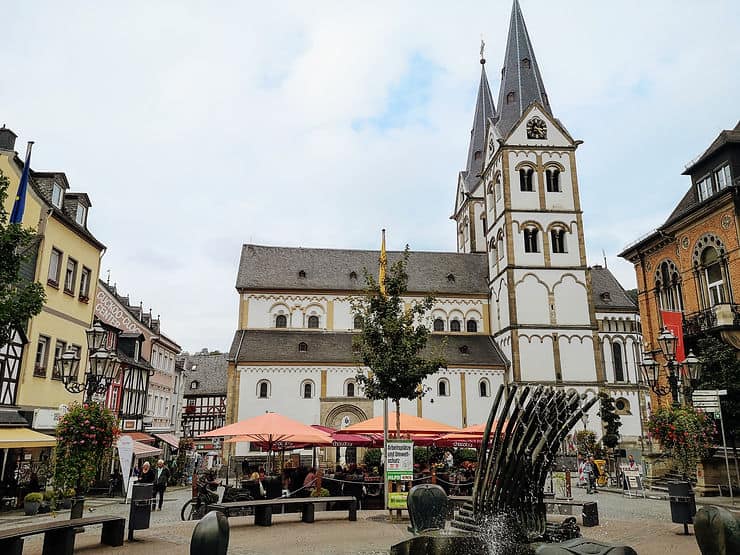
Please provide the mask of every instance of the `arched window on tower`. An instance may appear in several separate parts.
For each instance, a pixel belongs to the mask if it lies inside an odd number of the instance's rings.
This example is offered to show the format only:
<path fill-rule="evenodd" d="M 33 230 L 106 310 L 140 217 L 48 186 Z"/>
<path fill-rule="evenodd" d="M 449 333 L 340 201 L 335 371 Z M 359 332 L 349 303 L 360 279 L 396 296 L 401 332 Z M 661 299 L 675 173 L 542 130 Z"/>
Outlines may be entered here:
<path fill-rule="evenodd" d="M 524 242 L 525 252 L 530 253 L 535 253 L 539 252 L 538 235 L 539 230 L 535 227 L 529 227 L 524 229 Z"/>
<path fill-rule="evenodd" d="M 303 398 L 306 399 L 311 399 L 313 396 L 313 382 L 309 380 L 308 380 L 303 383 L 302 394 Z"/>
<path fill-rule="evenodd" d="M 459 320 L 455 319 L 454 319 L 450 321 L 450 331 L 453 332 L 460 332 L 461 330 L 461 325 Z"/>
<path fill-rule="evenodd" d="M 466 325 L 467 332 L 473 333 L 477 333 L 478 329 L 477 321 L 473 319 L 469 319 L 466 324 Z"/>
<path fill-rule="evenodd" d="M 503 230 L 500 230 L 497 237 L 497 248 L 498 258 L 499 260 L 503 259 L 504 255 L 504 237 Z"/>
<path fill-rule="evenodd" d="M 553 228 L 551 231 L 551 247 L 553 253 L 567 253 L 565 235 L 565 230 L 561 228 Z"/>
<path fill-rule="evenodd" d="M 311 315 L 308 319 L 307 327 L 311 329 L 318 329 L 319 327 L 319 317 L 315 315 Z"/>
<path fill-rule="evenodd" d="M 534 169 L 530 167 L 524 167 L 519 170 L 520 182 L 520 190 L 524 192 L 533 192 L 533 181 Z"/>
<path fill-rule="evenodd" d="M 269 381 L 263 380 L 258 383 L 257 388 L 257 392 L 258 398 L 263 399 L 267 399 L 269 396 L 269 392 L 270 386 Z"/>
<path fill-rule="evenodd" d="M 625 382 L 622 347 L 620 343 L 613 343 L 612 348 L 614 371 L 614 376 L 615 382 Z"/>
<path fill-rule="evenodd" d="M 440 318 L 436 318 L 433 323 L 433 328 L 435 332 L 440 332 L 444 331 L 445 325 L 444 327 L 444 322 L 445 321 Z"/>
<path fill-rule="evenodd" d="M 355 395 L 355 383 L 351 381 L 346 384 L 346 396 L 349 397 L 354 397 Z"/>
<path fill-rule="evenodd" d="M 560 170 L 557 168 L 548 168 L 545 173 L 546 175 L 546 188 L 547 192 L 561 192 L 559 175 L 560 177 Z"/>
<path fill-rule="evenodd" d="M 506 104 L 513 104 L 515 101 L 515 92 L 511 91 L 506 96 Z"/>
<path fill-rule="evenodd" d="M 479 391 L 480 397 L 489 397 L 490 393 L 490 389 L 488 380 L 484 378 L 480 380 L 479 385 Z"/>
<path fill-rule="evenodd" d="M 441 378 L 438 382 L 438 396 L 443 397 L 450 396 L 449 383 L 445 378 Z"/>
<path fill-rule="evenodd" d="M 287 316 L 282 314 L 280 314 L 276 316 L 275 325 L 276 328 L 287 328 Z"/>

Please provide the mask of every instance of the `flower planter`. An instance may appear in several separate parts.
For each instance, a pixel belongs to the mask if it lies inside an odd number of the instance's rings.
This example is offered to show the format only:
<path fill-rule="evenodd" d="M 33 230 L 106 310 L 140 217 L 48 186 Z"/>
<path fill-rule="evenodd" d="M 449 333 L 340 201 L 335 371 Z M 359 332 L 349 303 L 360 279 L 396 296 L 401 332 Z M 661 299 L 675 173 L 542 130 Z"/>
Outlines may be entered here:
<path fill-rule="evenodd" d="M 65 509 L 71 509 L 72 505 L 72 498 L 64 498 L 60 500 L 60 508 Z"/>
<path fill-rule="evenodd" d="M 83 514 L 84 506 L 84 500 L 85 500 L 84 496 L 75 496 L 72 500 L 70 519 L 75 519 L 82 518 Z"/>
<path fill-rule="evenodd" d="M 40 506 L 40 502 L 28 502 L 24 502 L 24 507 L 25 515 L 29 516 L 37 514 Z"/>

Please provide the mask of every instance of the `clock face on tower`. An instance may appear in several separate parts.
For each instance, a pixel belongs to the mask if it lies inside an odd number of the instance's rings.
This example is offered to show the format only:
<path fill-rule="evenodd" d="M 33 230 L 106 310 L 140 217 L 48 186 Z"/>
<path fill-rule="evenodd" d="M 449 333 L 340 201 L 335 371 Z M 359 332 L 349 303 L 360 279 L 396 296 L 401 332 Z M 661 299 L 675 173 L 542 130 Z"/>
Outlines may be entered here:
<path fill-rule="evenodd" d="M 530 139 L 547 139 L 547 127 L 545 121 L 538 117 L 532 117 L 527 123 L 527 137 Z"/>

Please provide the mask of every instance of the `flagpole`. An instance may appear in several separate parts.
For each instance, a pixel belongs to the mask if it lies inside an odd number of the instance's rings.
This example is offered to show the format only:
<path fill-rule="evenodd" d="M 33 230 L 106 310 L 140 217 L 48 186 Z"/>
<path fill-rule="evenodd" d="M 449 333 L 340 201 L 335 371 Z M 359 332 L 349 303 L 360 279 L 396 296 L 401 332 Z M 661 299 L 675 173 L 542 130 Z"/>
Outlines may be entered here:
<path fill-rule="evenodd" d="M 383 399 L 383 459 L 384 495 L 384 509 L 388 509 L 389 491 L 387 460 L 388 424 L 388 401 L 387 397 Z M 385 229 L 382 229 L 381 248 L 379 262 L 379 287 L 380 293 L 384 298 L 386 294 L 385 282 L 387 263 L 386 243 L 385 234 Z"/>

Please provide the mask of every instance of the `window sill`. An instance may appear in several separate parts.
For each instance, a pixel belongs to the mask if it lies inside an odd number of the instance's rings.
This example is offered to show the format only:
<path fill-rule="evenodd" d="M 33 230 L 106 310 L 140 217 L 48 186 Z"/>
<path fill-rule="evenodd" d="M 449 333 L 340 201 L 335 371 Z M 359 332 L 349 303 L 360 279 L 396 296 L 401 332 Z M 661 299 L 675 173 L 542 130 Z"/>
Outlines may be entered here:
<path fill-rule="evenodd" d="M 87 296 L 79 296 L 78 299 L 81 302 L 87 304 L 89 303 L 89 297 Z"/>
<path fill-rule="evenodd" d="M 63 291 L 64 293 L 65 294 L 69 296 L 74 297 L 74 292 L 75 291 L 69 290 L 65 288 Z"/>
<path fill-rule="evenodd" d="M 58 290 L 59 288 L 59 283 L 56 281 L 49 279 L 47 281 L 47 285 L 53 288 Z"/>
<path fill-rule="evenodd" d="M 45 379 L 47 377 L 47 373 L 45 367 L 44 369 L 40 369 L 34 370 L 33 375 L 33 377 Z"/>
<path fill-rule="evenodd" d="M 51 378 L 53 380 L 55 380 L 61 382 L 62 380 L 62 378 L 61 377 L 52 375 Z"/>

